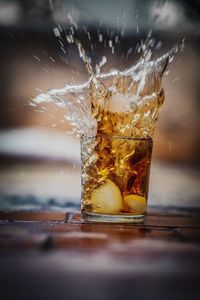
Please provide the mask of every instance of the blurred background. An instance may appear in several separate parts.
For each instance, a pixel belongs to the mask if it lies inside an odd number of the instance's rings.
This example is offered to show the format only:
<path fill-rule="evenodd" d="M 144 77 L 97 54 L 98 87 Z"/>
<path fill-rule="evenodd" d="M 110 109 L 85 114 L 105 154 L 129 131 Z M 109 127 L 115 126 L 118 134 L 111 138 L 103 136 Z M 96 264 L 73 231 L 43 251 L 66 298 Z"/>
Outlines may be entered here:
<path fill-rule="evenodd" d="M 150 206 L 165 206 L 196 209 L 200 207 L 200 191 L 199 187 L 200 177 L 200 117 L 200 96 L 199 81 L 200 59 L 200 0 L 169 1 L 137 0 L 83 0 L 31 0 L 0 0 L 0 210 L 16 209 L 64 209 L 68 206 L 80 208 L 80 153 L 79 140 L 70 133 L 70 126 L 64 118 L 66 111 L 50 103 L 35 107 L 30 105 L 31 99 L 44 91 L 54 88 L 63 88 L 67 83 L 79 84 L 85 82 L 88 78 L 85 68 L 74 45 L 68 43 L 64 38 L 58 40 L 58 32 L 68 33 L 72 24 L 76 29 L 76 34 L 84 46 L 94 65 L 104 54 L 108 59 L 104 70 L 115 68 L 123 69 L 133 64 L 138 57 L 135 50 L 137 45 L 152 31 L 152 37 L 157 41 L 153 54 L 156 58 L 174 46 L 185 36 L 185 49 L 176 56 L 163 80 L 166 99 L 158 122 L 154 140 L 154 147 L 149 199 Z M 114 44 L 111 48 L 109 40 Z"/>

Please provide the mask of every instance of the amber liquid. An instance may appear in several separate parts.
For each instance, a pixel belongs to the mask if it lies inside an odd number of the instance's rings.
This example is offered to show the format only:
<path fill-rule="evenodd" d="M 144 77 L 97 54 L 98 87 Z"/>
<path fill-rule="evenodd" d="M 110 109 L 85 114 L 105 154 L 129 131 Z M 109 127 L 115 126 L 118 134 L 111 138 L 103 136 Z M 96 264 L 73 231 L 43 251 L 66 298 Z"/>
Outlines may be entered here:
<path fill-rule="evenodd" d="M 135 216 L 142 217 L 146 214 L 152 146 L 152 137 L 159 111 L 164 101 L 164 93 L 160 86 L 160 77 L 156 78 L 154 81 L 146 79 L 145 83 L 140 90 L 139 81 L 135 81 L 132 76 L 122 77 L 118 76 L 114 81 L 103 83 L 98 81 L 94 82 L 91 81 L 90 90 L 90 96 L 91 108 L 93 116 L 97 121 L 97 132 L 94 137 L 82 136 L 81 144 L 82 162 L 82 216 L 86 219 L 91 220 L 92 215 L 94 220 L 96 215 L 102 215 L 101 221 L 107 218 L 104 215 L 116 216 L 114 222 L 119 220 L 126 221 L 122 216 L 132 216 L 133 221 Z"/>

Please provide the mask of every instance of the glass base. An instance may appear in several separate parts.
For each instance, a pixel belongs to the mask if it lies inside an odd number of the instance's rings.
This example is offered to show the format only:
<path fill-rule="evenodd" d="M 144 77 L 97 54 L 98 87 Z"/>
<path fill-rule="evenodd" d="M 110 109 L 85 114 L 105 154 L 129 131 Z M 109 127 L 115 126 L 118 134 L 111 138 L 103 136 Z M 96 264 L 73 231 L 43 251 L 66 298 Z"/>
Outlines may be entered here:
<path fill-rule="evenodd" d="M 145 219 L 145 215 L 143 214 L 136 215 L 128 214 L 121 214 L 113 215 L 105 214 L 101 214 L 89 212 L 82 212 L 82 220 L 84 221 L 109 223 L 143 223 Z"/>

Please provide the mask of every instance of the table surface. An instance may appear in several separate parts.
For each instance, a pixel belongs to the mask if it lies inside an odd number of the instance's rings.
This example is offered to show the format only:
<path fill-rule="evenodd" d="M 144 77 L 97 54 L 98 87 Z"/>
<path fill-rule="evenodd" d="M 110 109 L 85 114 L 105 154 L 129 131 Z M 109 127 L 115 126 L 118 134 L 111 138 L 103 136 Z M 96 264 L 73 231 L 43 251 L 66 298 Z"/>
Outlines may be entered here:
<path fill-rule="evenodd" d="M 48 211 L 0 212 L 0 278 L 2 299 L 26 299 L 110 299 L 161 299 L 197 299 L 200 295 L 200 215 L 199 211 L 160 210 L 155 208 L 148 213 L 145 224 L 111 224 L 89 223 L 81 221 L 79 212 Z"/>

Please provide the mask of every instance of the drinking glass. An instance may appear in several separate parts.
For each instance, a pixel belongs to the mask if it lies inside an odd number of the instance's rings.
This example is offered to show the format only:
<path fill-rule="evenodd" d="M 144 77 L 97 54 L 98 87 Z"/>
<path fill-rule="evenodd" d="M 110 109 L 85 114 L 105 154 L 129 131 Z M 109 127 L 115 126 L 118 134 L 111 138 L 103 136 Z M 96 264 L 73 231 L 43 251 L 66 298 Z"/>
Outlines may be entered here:
<path fill-rule="evenodd" d="M 82 198 L 81 211 L 83 220 L 95 222 L 130 223 L 140 223 L 144 222 L 147 207 L 149 180 L 151 160 L 153 142 L 151 138 L 146 139 L 142 138 L 132 138 L 120 136 L 110 136 L 96 135 L 95 137 L 85 136 L 81 136 L 81 176 Z"/>

